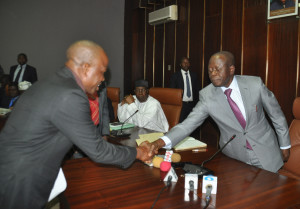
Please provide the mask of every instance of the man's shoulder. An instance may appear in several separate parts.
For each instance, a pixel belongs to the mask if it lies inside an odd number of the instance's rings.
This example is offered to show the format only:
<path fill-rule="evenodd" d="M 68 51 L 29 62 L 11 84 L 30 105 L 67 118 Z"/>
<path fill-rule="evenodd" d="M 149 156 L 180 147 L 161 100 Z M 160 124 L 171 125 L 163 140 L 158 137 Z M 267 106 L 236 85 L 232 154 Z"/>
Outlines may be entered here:
<path fill-rule="evenodd" d="M 236 78 L 238 82 L 249 82 L 254 83 L 252 82 L 257 83 L 258 83 L 262 82 L 261 78 L 257 76 L 243 75 L 235 75 Z"/>
<path fill-rule="evenodd" d="M 32 66 L 27 64 L 26 67 L 27 69 L 36 70 L 36 68 Z"/>
<path fill-rule="evenodd" d="M 10 67 L 10 70 L 12 70 L 16 69 L 18 65 L 14 65 Z"/>
<path fill-rule="evenodd" d="M 153 105 L 157 104 L 157 105 L 161 106 L 160 102 L 156 99 L 153 97 L 149 95 L 147 101 L 147 102 L 149 105 Z"/>

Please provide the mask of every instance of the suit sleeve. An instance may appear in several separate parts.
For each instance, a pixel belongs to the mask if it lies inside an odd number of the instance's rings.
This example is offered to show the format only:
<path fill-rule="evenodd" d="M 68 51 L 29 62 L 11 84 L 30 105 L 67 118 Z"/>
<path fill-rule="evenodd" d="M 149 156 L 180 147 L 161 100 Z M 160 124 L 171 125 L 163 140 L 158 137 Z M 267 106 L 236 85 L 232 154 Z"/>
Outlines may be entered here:
<path fill-rule="evenodd" d="M 199 98 L 200 97 L 199 101 L 193 109 L 193 110 L 185 120 L 181 123 L 180 123 L 170 130 L 166 135 L 171 141 L 172 143 L 172 147 L 174 146 L 186 137 L 190 135 L 198 126 L 200 126 L 209 115 L 208 108 L 209 105 L 205 99 L 204 95 L 203 94 L 201 90 Z"/>
<path fill-rule="evenodd" d="M 31 79 L 30 77 L 31 83 L 33 83 L 37 81 L 37 72 L 35 68 L 33 67 L 32 66 Z"/>
<path fill-rule="evenodd" d="M 290 145 L 290 140 L 289 131 L 286 119 L 276 98 L 272 92 L 266 87 L 260 79 L 260 89 L 261 97 L 263 104 L 264 108 L 271 120 L 277 134 L 279 145 L 281 147 L 285 147 Z"/>
<path fill-rule="evenodd" d="M 64 135 L 78 147 L 95 162 L 100 163 L 108 164 L 117 165 L 123 168 L 129 167 L 136 158 L 136 148 L 131 147 L 121 146 L 114 145 L 102 139 L 99 132 L 92 122 L 89 111 L 89 104 L 88 100 L 86 96 L 81 90 L 74 91 L 66 92 L 56 99 L 53 103 L 55 104 L 51 116 L 51 121 L 61 132 Z"/>

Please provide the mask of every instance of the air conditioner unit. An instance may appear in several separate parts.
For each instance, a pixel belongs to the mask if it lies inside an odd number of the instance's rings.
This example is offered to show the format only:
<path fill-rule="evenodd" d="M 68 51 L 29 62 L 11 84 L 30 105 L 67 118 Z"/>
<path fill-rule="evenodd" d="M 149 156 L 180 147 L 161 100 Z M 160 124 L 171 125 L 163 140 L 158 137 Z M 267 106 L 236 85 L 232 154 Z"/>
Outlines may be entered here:
<path fill-rule="evenodd" d="M 172 5 L 155 11 L 150 13 L 149 14 L 149 24 L 152 25 L 156 25 L 168 22 L 177 20 L 178 19 L 177 6 L 178 5 Z"/>

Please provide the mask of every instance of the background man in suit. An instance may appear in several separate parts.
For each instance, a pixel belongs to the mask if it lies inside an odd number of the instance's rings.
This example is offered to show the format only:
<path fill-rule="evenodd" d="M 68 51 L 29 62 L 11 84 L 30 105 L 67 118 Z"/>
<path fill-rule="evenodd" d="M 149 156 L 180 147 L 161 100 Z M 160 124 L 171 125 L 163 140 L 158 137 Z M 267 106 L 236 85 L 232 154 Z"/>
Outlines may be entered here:
<path fill-rule="evenodd" d="M 8 108 L 12 109 L 13 107 L 16 103 L 19 97 L 20 93 L 18 87 L 19 86 L 15 83 L 9 83 L 8 86 L 8 92 L 7 96 L 6 93 L 1 99 L 0 103 L 0 107 L 4 108 Z"/>
<path fill-rule="evenodd" d="M 27 58 L 26 54 L 22 53 L 21 52 L 18 56 L 17 60 L 19 64 L 20 65 L 15 65 L 10 68 L 10 77 L 12 82 L 14 82 L 18 83 L 23 81 L 27 81 L 33 83 L 37 81 L 37 73 L 35 68 L 27 64 Z"/>
<path fill-rule="evenodd" d="M 209 77 L 212 83 L 200 91 L 200 97 L 199 101 L 194 109 L 185 121 L 171 129 L 165 136 L 153 143 L 151 149 L 155 152 L 160 148 L 164 146 L 169 148 L 175 145 L 187 136 L 205 120 L 210 115 L 218 126 L 221 134 L 220 139 L 220 146 L 224 145 L 232 135 L 236 134 L 236 138 L 224 148 L 223 153 L 230 157 L 272 172 L 277 172 L 282 166 L 284 161 L 288 160 L 290 152 L 290 139 L 286 120 L 276 99 L 272 92 L 268 90 L 259 77 L 234 75 L 235 70 L 234 61 L 234 56 L 229 52 L 223 52 L 215 53 L 210 59 L 208 67 Z M 270 117 L 274 126 L 277 136 L 265 117 L 264 110 Z M 228 96 L 227 92 L 232 92 Z"/>
<path fill-rule="evenodd" d="M 190 66 L 190 62 L 188 58 L 184 57 L 180 59 L 180 64 L 181 70 L 174 73 L 171 78 L 170 83 L 170 88 L 178 88 L 183 90 L 183 97 L 182 99 L 183 103 L 179 122 L 182 122 L 189 114 L 197 103 L 199 99 L 199 84 L 200 82 L 198 81 L 197 74 L 189 70 Z"/>
<path fill-rule="evenodd" d="M 79 41 L 70 46 L 67 52 L 67 59 L 66 66 L 54 75 L 43 82 L 38 82 L 23 93 L 0 134 L 0 205 L 7 209 L 23 208 L 21 209 L 42 208 L 48 200 L 49 196 L 63 159 L 65 155 L 74 144 L 94 161 L 100 163 L 117 165 L 123 168 L 128 168 L 135 159 L 149 160 L 148 153 L 150 147 L 146 143 L 138 148 L 114 145 L 103 139 L 93 122 L 90 115 L 90 108 L 87 94 L 92 96 L 99 89 L 99 85 L 104 81 L 104 76 L 108 63 L 108 59 L 103 49 L 92 41 Z"/>

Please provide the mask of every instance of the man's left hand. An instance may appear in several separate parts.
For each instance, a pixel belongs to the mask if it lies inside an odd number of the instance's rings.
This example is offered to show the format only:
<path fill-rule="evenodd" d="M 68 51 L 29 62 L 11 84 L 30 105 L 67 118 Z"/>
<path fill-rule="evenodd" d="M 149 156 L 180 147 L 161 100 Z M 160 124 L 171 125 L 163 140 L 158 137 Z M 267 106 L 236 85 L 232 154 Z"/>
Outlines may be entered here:
<path fill-rule="evenodd" d="M 290 149 L 282 149 L 281 151 L 282 153 L 283 161 L 286 162 L 288 161 L 290 154 Z"/>

